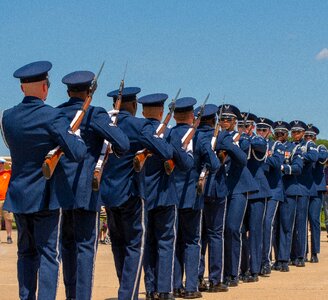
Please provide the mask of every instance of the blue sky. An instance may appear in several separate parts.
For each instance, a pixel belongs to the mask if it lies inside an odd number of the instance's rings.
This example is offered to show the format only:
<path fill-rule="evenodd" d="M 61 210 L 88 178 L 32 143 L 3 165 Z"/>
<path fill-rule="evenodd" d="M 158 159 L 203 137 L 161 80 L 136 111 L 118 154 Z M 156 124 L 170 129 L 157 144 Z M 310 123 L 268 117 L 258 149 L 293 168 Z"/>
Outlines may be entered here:
<path fill-rule="evenodd" d="M 22 98 L 18 80 L 12 77 L 12 73 L 24 64 L 39 60 L 49 60 L 54 64 L 50 74 L 52 86 L 46 103 L 55 106 L 67 100 L 66 89 L 60 80 L 67 73 L 78 70 L 90 70 L 96 72 L 104 59 L 106 63 L 92 103 L 108 108 L 112 106 L 111 100 L 105 96 L 107 92 L 118 87 L 127 61 L 126 86 L 138 86 L 142 88 L 141 96 L 149 93 L 164 92 L 171 98 L 182 88 L 181 96 L 194 96 L 200 103 L 210 91 L 210 102 L 221 105 L 224 94 L 226 103 L 236 104 L 240 109 L 276 120 L 281 119 L 287 121 L 298 119 L 317 125 L 321 131 L 320 138 L 328 138 L 327 114 L 328 108 L 328 1 L 265 1 L 261 0 L 233 1 L 151 0 L 125 1 L 102 0 L 92 1 L 37 1 L 0 0 L 0 54 L 0 77 L 0 109 L 6 109 L 20 102 Z M 0 141 L 0 154 L 7 154 L 8 150 Z"/>

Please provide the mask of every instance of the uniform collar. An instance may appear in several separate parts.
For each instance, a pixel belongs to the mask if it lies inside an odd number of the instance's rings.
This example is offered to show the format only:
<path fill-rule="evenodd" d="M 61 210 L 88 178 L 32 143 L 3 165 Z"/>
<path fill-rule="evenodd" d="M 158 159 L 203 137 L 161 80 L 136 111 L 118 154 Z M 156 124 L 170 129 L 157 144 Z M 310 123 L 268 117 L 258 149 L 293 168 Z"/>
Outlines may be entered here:
<path fill-rule="evenodd" d="M 132 114 L 126 110 L 120 110 L 119 113 L 121 115 L 132 116 Z"/>
<path fill-rule="evenodd" d="M 33 96 L 26 96 L 24 97 L 22 102 L 25 103 L 30 103 L 34 101 L 37 101 L 35 102 L 39 101 L 43 103 L 45 102 L 41 99 Z"/>
<path fill-rule="evenodd" d="M 156 119 L 152 118 L 146 118 L 154 125 L 160 124 L 160 121 Z"/>
<path fill-rule="evenodd" d="M 68 102 L 73 104 L 74 103 L 82 103 L 85 101 L 83 99 L 75 97 L 71 97 Z"/>
<path fill-rule="evenodd" d="M 213 127 L 207 124 L 202 124 L 196 129 L 201 130 L 210 130 L 215 129 Z"/>
<path fill-rule="evenodd" d="M 186 123 L 178 123 L 177 125 L 176 123 L 176 127 L 181 127 L 186 126 L 190 127 L 192 126 Z"/>

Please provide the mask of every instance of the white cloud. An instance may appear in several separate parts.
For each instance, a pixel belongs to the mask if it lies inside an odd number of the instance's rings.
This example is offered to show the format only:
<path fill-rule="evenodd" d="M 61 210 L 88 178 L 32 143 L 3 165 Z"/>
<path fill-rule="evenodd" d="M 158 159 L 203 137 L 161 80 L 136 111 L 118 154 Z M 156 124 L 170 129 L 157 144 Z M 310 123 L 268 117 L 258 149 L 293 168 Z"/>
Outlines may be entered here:
<path fill-rule="evenodd" d="M 316 59 L 318 60 L 321 60 L 328 59 L 328 48 L 324 48 L 316 55 Z"/>

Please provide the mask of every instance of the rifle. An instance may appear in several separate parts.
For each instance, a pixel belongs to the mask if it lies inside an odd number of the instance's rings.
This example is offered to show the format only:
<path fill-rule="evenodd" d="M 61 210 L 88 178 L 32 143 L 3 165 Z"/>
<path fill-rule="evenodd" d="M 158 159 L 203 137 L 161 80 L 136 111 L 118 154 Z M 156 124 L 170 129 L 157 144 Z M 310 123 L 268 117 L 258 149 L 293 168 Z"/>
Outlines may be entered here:
<path fill-rule="evenodd" d="M 152 156 L 153 153 L 147 149 L 143 149 L 143 150 L 137 152 L 136 155 L 133 160 L 133 165 L 134 169 L 136 172 L 140 172 L 143 167 L 145 162 L 148 157 Z M 156 135 L 161 136 L 165 131 L 171 118 L 175 108 L 175 103 L 181 91 L 181 87 L 177 93 L 174 99 L 172 99 L 171 106 L 164 120 L 158 127 L 156 131 Z"/>
<path fill-rule="evenodd" d="M 93 173 L 92 189 L 95 191 L 98 191 L 100 187 L 100 182 L 104 167 L 108 159 L 109 154 L 113 153 L 112 147 L 111 143 L 106 140 L 104 140 L 101 152 Z M 118 94 L 118 96 L 115 102 L 115 106 L 114 109 L 118 111 L 119 111 L 121 106 L 122 100 L 122 92 L 123 94 L 125 76 L 127 68 L 127 63 L 126 65 L 123 77 L 120 83 Z M 113 124 L 116 125 L 118 120 L 117 116 L 116 114 L 112 116 L 112 118 Z"/>
<path fill-rule="evenodd" d="M 198 126 L 199 126 L 202 115 L 203 115 L 206 103 L 210 95 L 210 92 L 205 99 L 198 113 L 196 118 L 194 119 L 192 127 L 187 130 L 181 141 L 182 141 L 182 148 L 185 150 L 192 139 L 195 133 Z M 166 174 L 169 175 L 172 173 L 175 167 L 175 162 L 171 159 L 164 162 L 164 166 Z"/>
<path fill-rule="evenodd" d="M 92 100 L 93 95 L 97 87 L 97 81 L 102 71 L 105 62 L 103 62 L 98 73 L 93 80 L 89 88 L 89 92 L 80 110 L 77 111 L 70 125 L 72 132 L 76 132 L 79 128 L 82 121 L 90 104 Z M 43 175 L 47 180 L 50 179 L 61 157 L 64 153 L 62 149 L 58 146 L 52 150 L 46 155 L 45 160 L 42 165 L 42 169 Z"/>
<path fill-rule="evenodd" d="M 199 196 L 203 193 L 205 187 L 209 172 L 207 165 L 204 165 L 200 174 L 199 179 L 197 183 L 197 187 L 196 189 Z M 211 142 L 211 146 L 213 151 L 215 151 L 216 146 L 219 133 L 220 126 L 219 124 L 222 114 L 223 104 L 221 105 L 218 121 L 215 127 L 214 133 Z"/>

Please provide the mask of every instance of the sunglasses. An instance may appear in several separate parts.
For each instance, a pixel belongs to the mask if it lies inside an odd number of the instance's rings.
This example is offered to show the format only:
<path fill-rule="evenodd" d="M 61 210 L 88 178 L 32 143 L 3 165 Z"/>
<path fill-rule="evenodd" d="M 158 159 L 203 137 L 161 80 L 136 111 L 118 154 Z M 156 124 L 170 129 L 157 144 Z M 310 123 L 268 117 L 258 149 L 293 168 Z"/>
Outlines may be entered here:
<path fill-rule="evenodd" d="M 232 117 L 221 117 L 220 120 L 222 122 L 226 121 L 227 122 L 231 122 L 235 119 Z"/>
<path fill-rule="evenodd" d="M 237 127 L 242 128 L 248 128 L 252 125 L 248 125 L 238 124 Z"/>
<path fill-rule="evenodd" d="M 286 134 L 283 132 L 275 132 L 274 135 L 278 137 L 284 136 Z"/>

